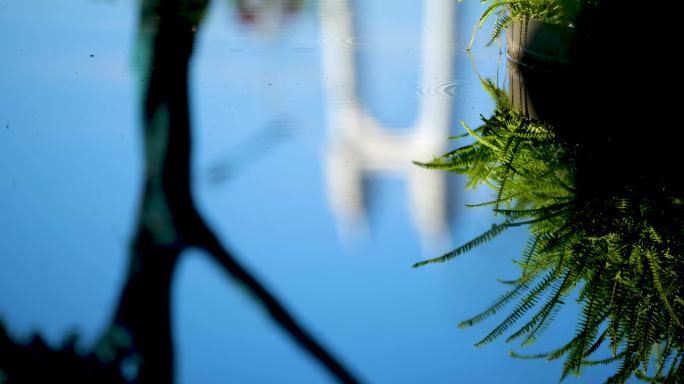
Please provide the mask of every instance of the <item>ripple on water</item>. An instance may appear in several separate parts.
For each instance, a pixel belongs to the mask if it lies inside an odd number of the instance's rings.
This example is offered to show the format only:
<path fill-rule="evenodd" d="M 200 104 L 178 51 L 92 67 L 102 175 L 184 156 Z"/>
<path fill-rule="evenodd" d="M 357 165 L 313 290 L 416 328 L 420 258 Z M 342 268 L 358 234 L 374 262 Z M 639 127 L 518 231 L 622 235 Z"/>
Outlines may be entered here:
<path fill-rule="evenodd" d="M 364 45 L 357 36 L 332 36 L 330 37 L 323 38 L 318 41 L 323 45 L 336 45 L 357 46 L 362 46 Z"/>
<path fill-rule="evenodd" d="M 420 97 L 426 97 L 435 96 L 449 98 L 453 98 L 458 90 L 460 88 L 468 85 L 473 84 L 473 81 L 461 80 L 455 80 L 437 84 L 432 84 L 429 86 L 420 87 L 416 89 L 417 92 Z"/>

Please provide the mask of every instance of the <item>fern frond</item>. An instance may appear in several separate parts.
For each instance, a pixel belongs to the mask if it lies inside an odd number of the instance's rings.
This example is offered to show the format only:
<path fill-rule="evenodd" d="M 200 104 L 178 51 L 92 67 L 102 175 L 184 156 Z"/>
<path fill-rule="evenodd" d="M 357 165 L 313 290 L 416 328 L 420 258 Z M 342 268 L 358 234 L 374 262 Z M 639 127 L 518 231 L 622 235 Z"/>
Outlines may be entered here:
<path fill-rule="evenodd" d="M 617 373 L 610 377 L 606 380 L 605 384 L 624 384 L 632 375 L 638 366 L 638 361 L 627 354 L 626 353 L 623 357 L 621 366 Z"/>
<path fill-rule="evenodd" d="M 458 325 L 459 328 L 464 328 L 469 327 L 480 322 L 493 315 L 498 311 L 508 304 L 511 300 L 518 296 L 523 292 L 528 289 L 528 284 L 517 284 L 513 289 L 506 293 L 502 295 L 491 305 L 487 309 L 481 313 L 469 319 L 460 322 Z"/>
<path fill-rule="evenodd" d="M 500 224 L 493 224 L 489 230 L 452 251 L 445 254 L 439 257 L 422 261 L 414 264 L 412 268 L 415 268 L 434 263 L 441 263 L 456 257 L 466 252 L 479 245 L 489 241 L 501 233 L 513 224 L 507 221 Z"/>
<path fill-rule="evenodd" d="M 593 345 L 589 347 L 587 351 L 584 353 L 583 357 L 587 357 L 591 355 L 596 352 L 603 343 L 605 340 L 608 334 L 608 328 L 606 328 L 596 340 Z"/>
<path fill-rule="evenodd" d="M 470 133 L 466 132 L 461 134 L 448 137 L 448 140 L 453 141 L 459 140 L 465 138 L 470 137 Z M 478 132 L 482 130 L 483 128 L 484 127 L 479 127 L 473 130 L 476 132 Z"/>
<path fill-rule="evenodd" d="M 573 205 L 572 201 L 565 203 L 561 203 L 549 206 L 544 206 L 540 208 L 528 209 L 501 209 L 495 208 L 493 212 L 512 218 L 539 217 L 550 217 L 550 213 L 558 212 L 558 210 L 566 210 Z"/>
<path fill-rule="evenodd" d="M 664 378 L 659 378 L 655 376 L 650 376 L 646 373 L 646 369 L 642 370 L 641 369 L 637 369 L 634 373 L 635 377 L 642 381 L 646 381 L 652 383 L 657 383 L 664 382 Z"/>
<path fill-rule="evenodd" d="M 585 366 L 607 365 L 624 358 L 624 353 L 620 353 L 616 355 L 611 357 L 598 360 L 583 360 L 582 365 Z"/>
<path fill-rule="evenodd" d="M 481 29 L 484 24 L 491 15 L 493 13 L 503 6 L 507 2 L 504 0 L 497 0 L 492 3 L 483 13 L 480 17 L 479 21 L 474 27 L 471 36 L 470 40 L 466 48 L 469 52 L 474 42 L 477 31 Z"/>
<path fill-rule="evenodd" d="M 675 323 L 679 328 L 683 328 L 682 324 L 669 302 L 667 296 L 663 290 L 661 280 L 659 275 L 657 262 L 653 255 L 652 251 L 647 250 L 643 253 L 646 257 L 649 268 L 652 274 L 653 282 L 658 294 L 659 298 L 667 310 L 670 316 Z"/>
<path fill-rule="evenodd" d="M 467 206 L 472 207 L 492 206 L 495 215 L 502 215 L 506 221 L 442 257 L 418 262 L 415 266 L 449 260 L 493 238 L 506 228 L 528 226 L 530 236 L 522 255 L 513 262 L 521 267 L 521 273 L 515 280 L 502 282 L 513 286 L 481 313 L 458 324 L 462 327 L 471 326 L 499 312 L 508 304 L 515 304 L 507 316 L 476 345 L 482 346 L 507 333 L 507 341 L 522 340 L 523 347 L 529 345 L 548 329 L 569 295 L 576 290 L 582 307 L 573 338 L 560 348 L 546 353 L 530 355 L 510 354 L 515 357 L 528 358 L 565 359 L 561 379 L 588 366 L 619 362 L 620 366 L 608 382 L 623 383 L 636 374 L 654 381 L 672 382 L 675 377 L 684 376 L 682 365 L 684 296 L 682 279 L 684 244 L 684 199 L 663 187 L 662 174 L 631 181 L 622 186 L 618 177 L 606 177 L 607 168 L 592 169 L 596 164 L 594 154 L 584 154 L 593 147 L 580 146 L 584 142 L 568 143 L 570 135 L 557 136 L 554 127 L 522 115 L 511 107 L 505 93 L 490 80 L 480 78 L 482 84 L 495 100 L 497 109 L 491 117 L 482 117 L 483 124 L 475 130 L 462 123 L 474 142 L 432 161 L 432 167 L 454 171 L 468 175 L 468 188 L 484 184 L 491 188 L 496 197 L 491 201 Z M 557 7 L 527 0 L 499 0 L 513 16 L 527 6 L 533 6 L 537 15 L 552 18 L 558 13 Z M 607 344 L 613 357 L 596 360 L 589 359 Z M 505 14 L 488 7 L 489 15 L 497 12 L 497 26 L 506 23 Z"/>
<path fill-rule="evenodd" d="M 460 121 L 461 125 L 467 130 L 469 134 L 473 137 L 480 143 L 488 147 L 496 152 L 498 149 L 496 145 L 483 137 L 476 132 L 468 126 L 468 124 L 463 121 Z"/>
<path fill-rule="evenodd" d="M 555 137 L 553 130 L 546 126 L 541 124 L 533 124 L 529 123 L 522 126 L 518 129 L 513 132 L 512 134 L 522 139 L 545 141 L 551 139 Z"/>
<path fill-rule="evenodd" d="M 527 334 L 528 335 L 526 339 L 522 344 L 524 347 L 530 344 L 535 340 L 537 333 L 541 331 L 547 325 L 549 320 L 554 317 L 556 308 L 563 303 L 561 299 L 563 297 L 562 293 L 572 275 L 567 272 L 566 273 L 562 280 L 558 280 L 559 282 L 555 288 L 552 296 L 545 304 L 540 311 L 536 314 L 522 327 L 507 338 L 505 342 L 511 342 L 519 337 Z"/>
<path fill-rule="evenodd" d="M 434 161 L 426 163 L 417 161 L 412 161 L 413 164 L 421 168 L 427 169 L 430 170 L 436 170 L 453 171 L 455 167 L 452 164 L 446 163 L 437 162 L 437 160 Z"/>
<path fill-rule="evenodd" d="M 536 305 L 540 295 L 546 290 L 556 277 L 556 271 L 552 271 L 544 277 L 540 283 L 536 286 L 531 291 L 515 308 L 509 316 L 480 341 L 475 344 L 476 347 L 480 347 L 493 341 L 504 333 L 510 326 L 516 322 L 527 312 Z"/>
<path fill-rule="evenodd" d="M 662 376 L 663 371 L 667 364 L 668 359 L 672 355 L 674 348 L 670 338 L 668 338 L 665 343 L 664 351 L 659 357 L 658 367 L 653 377 L 657 378 L 663 377 Z"/>
<path fill-rule="evenodd" d="M 515 199 L 516 195 L 512 195 L 510 196 L 502 197 L 502 198 L 498 200 L 494 200 L 481 203 L 473 204 L 465 204 L 465 207 L 470 208 L 482 207 L 511 202 L 514 198 Z"/>
<path fill-rule="evenodd" d="M 489 47 L 500 38 L 505 29 L 509 27 L 512 22 L 512 18 L 507 15 L 501 15 L 496 22 L 491 36 L 489 40 L 486 45 L 486 47 Z"/>
<path fill-rule="evenodd" d="M 601 279 L 603 268 L 596 272 L 590 281 L 583 289 L 583 291 L 590 290 L 589 299 L 582 312 L 582 320 L 579 325 L 577 334 L 578 342 L 569 352 L 569 356 L 565 363 L 561 377 L 562 381 L 571 371 L 578 375 L 582 364 L 583 358 L 587 352 L 586 346 L 595 336 L 598 327 L 603 321 L 605 315 L 596 316 L 595 313 L 599 312 L 601 307 L 600 286 Z"/>
<path fill-rule="evenodd" d="M 510 101 L 507 93 L 496 85 L 492 80 L 488 78 L 484 78 L 480 77 L 480 82 L 483 87 L 488 94 L 494 99 L 496 105 L 497 111 L 504 111 L 508 112 L 512 109 Z M 489 125 L 485 124 L 485 126 L 479 128 L 484 128 Z M 483 119 L 486 124 L 487 119 Z"/>
<path fill-rule="evenodd" d="M 528 355 L 516 353 L 515 351 L 509 351 L 509 355 L 514 358 L 523 359 L 546 359 L 550 361 L 555 360 L 563 356 L 566 352 L 572 348 L 577 341 L 577 337 L 571 339 L 570 342 L 555 350 L 543 353 Z"/>
<path fill-rule="evenodd" d="M 504 193 L 504 189 L 507 181 L 511 172 L 514 171 L 513 164 L 515 157 L 515 152 L 520 144 L 520 140 L 517 140 L 513 149 L 509 154 L 507 151 L 507 147 L 501 155 L 502 159 L 505 158 L 504 169 L 503 174 L 500 181 L 495 200 L 500 201 Z M 495 212 L 499 209 L 499 205 L 497 203 L 494 208 Z"/>

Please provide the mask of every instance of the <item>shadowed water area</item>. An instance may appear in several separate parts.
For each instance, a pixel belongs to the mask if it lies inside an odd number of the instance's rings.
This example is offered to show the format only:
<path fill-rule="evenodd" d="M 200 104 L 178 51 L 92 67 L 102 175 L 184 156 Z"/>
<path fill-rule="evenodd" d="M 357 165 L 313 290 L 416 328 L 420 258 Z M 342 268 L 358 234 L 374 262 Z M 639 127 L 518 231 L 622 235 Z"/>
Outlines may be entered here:
<path fill-rule="evenodd" d="M 283 382 L 452 383 L 557 382 L 563 370 L 563 360 L 520 360 L 509 357 L 509 351 L 536 353 L 556 349 L 576 334 L 582 296 L 571 292 L 548 330 L 529 348 L 500 339 L 483 348 L 473 347 L 509 314 L 502 310 L 476 327 L 460 330 L 455 325 L 481 312 L 508 288 L 496 281 L 517 279 L 521 268 L 510 260 L 519 259 L 528 239 L 528 229 L 520 225 L 448 263 L 415 269 L 411 265 L 443 255 L 503 222 L 488 208 L 465 208 L 502 197 L 485 185 L 467 190 L 474 173 L 433 170 L 418 167 L 459 146 L 449 138 L 482 125 L 482 117 L 501 116 L 501 92 L 515 109 L 558 127 L 556 145 L 571 154 L 552 170 L 574 175 L 567 188 L 581 195 L 615 200 L 679 234 L 682 189 L 671 175 L 681 162 L 673 141 L 655 147 L 641 145 L 662 138 L 628 133 L 647 125 L 657 132 L 668 132 L 672 99 L 655 92 L 656 69 L 667 70 L 671 63 L 636 55 L 623 70 L 605 62 L 626 45 L 593 25 L 581 25 L 605 39 L 581 52 L 579 68 L 556 77 L 545 72 L 530 74 L 506 60 L 505 41 L 487 48 L 485 32 L 465 51 L 482 9 L 477 2 L 348 0 L 215 1 L 193 0 L 48 3 L 0 1 L 0 231 L 0 383 L 45 381 L 88 382 L 264 383 Z M 585 369 L 581 377 L 569 376 L 564 382 L 602 382 L 620 366 L 617 362 Z M 680 279 L 664 290 L 681 298 Z M 578 85 L 567 93 L 543 84 Z M 679 243 L 672 241 L 675 264 L 681 261 Z M 672 328 L 683 306 L 674 306 Z M 605 345 L 595 348 L 607 357 L 611 350 Z"/>

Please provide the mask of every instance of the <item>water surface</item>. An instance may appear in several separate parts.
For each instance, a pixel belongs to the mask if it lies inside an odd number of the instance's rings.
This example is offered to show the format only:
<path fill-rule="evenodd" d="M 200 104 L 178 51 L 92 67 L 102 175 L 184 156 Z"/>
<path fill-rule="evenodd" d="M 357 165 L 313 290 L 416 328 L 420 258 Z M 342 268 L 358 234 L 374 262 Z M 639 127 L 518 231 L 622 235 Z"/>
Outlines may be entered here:
<path fill-rule="evenodd" d="M 511 233 L 451 263 L 411 270 L 412 263 L 441 254 L 491 226 L 489 210 L 464 209 L 463 204 L 487 200 L 488 191 L 464 191 L 461 177 L 414 168 L 410 160 L 426 160 L 450 147 L 446 137 L 460 132 L 459 118 L 475 126 L 481 114 L 489 114 L 494 106 L 480 85 L 472 62 L 482 76 L 496 78 L 501 60 L 497 48 L 476 47 L 471 58 L 463 51 L 479 11 L 476 4 L 439 0 L 398 2 L 322 0 L 287 14 L 280 8 L 240 15 L 233 2 L 214 2 L 200 31 L 191 71 L 191 101 L 194 142 L 193 187 L 199 208 L 220 237 L 334 353 L 365 381 L 376 383 L 454 382 L 553 382 L 560 376 L 561 363 L 513 360 L 506 355 L 511 346 L 501 341 L 480 350 L 472 347 L 496 322 L 496 318 L 469 330 L 456 329 L 457 322 L 482 310 L 505 289 L 494 279 L 514 277 L 516 270 L 510 260 L 518 256 L 526 236 L 524 229 Z M 143 65 L 135 50 L 136 4 L 124 1 L 1 2 L 0 129 L 0 316 L 18 336 L 38 330 L 57 343 L 69 329 L 79 329 L 86 344 L 94 341 L 111 315 L 123 278 L 142 177 L 142 153 L 136 71 Z M 256 304 L 198 252 L 186 255 L 177 274 L 173 294 L 173 319 L 179 383 L 247 382 L 331 382 L 329 376 L 271 323 Z M 574 332 L 574 309 L 567 308 L 534 351 L 549 350 Z M 584 382 L 597 382 L 609 373 L 599 368 L 587 371 Z"/>

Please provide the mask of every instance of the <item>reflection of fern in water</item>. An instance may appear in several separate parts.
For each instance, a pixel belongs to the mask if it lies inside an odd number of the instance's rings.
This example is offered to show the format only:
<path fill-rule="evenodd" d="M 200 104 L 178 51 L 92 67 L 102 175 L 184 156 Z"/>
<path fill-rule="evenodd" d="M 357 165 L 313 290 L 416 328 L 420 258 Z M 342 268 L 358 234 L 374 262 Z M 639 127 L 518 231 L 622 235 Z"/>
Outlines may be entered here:
<path fill-rule="evenodd" d="M 522 340 L 523 347 L 531 344 L 547 329 L 566 300 L 577 288 L 582 309 L 574 337 L 557 350 L 527 357 L 512 352 L 515 357 L 544 358 L 554 360 L 566 356 L 562 378 L 571 373 L 579 375 L 581 367 L 619 362 L 619 369 L 607 382 L 622 383 L 633 375 L 654 382 L 681 382 L 684 372 L 681 362 L 684 357 L 683 339 L 684 289 L 684 258 L 684 198 L 670 191 L 661 179 L 644 180 L 642 175 L 636 178 L 639 182 L 610 183 L 605 187 L 584 180 L 602 180 L 583 159 L 592 157 L 582 145 L 564 143 L 551 126 L 530 119 L 513 110 L 502 91 L 486 80 L 484 85 L 497 101 L 496 113 L 476 129 L 465 128 L 476 141 L 427 163 L 416 163 L 425 168 L 452 171 L 465 174 L 470 178 L 469 186 L 487 184 L 497 192 L 495 200 L 477 206 L 489 205 L 505 220 L 457 249 L 440 257 L 420 262 L 417 266 L 449 260 L 495 237 L 509 227 L 529 225 L 530 237 L 520 260 L 521 273 L 518 279 L 507 283 L 512 287 L 481 314 L 458 324 L 462 327 L 471 326 L 489 317 L 517 299 L 517 303 L 509 315 L 476 345 L 482 346 L 510 331 L 507 341 Z M 606 343 L 612 352 L 609 356 L 593 356 Z"/>
<path fill-rule="evenodd" d="M 495 20 L 493 30 L 489 40 L 486 46 L 489 46 L 499 39 L 503 33 L 510 25 L 514 19 L 523 18 L 534 18 L 548 23 L 568 26 L 574 23 L 584 3 L 588 3 L 593 0 L 484 0 L 480 3 L 489 3 L 487 7 L 480 17 L 478 22 L 475 26 L 468 46 L 468 50 L 472 45 L 477 31 L 482 28 L 489 18 L 494 16 Z"/>

